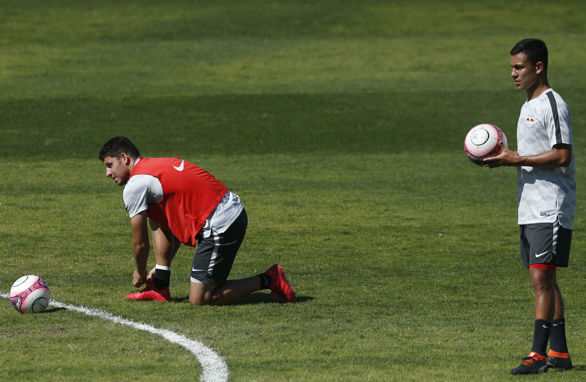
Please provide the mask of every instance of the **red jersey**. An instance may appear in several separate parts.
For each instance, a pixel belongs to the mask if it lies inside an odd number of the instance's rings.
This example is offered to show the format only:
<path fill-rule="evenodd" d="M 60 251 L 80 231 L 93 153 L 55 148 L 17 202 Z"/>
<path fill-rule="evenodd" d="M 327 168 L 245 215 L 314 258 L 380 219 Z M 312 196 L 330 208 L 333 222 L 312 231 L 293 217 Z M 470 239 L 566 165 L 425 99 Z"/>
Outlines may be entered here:
<path fill-rule="evenodd" d="M 131 176 L 144 174 L 156 177 L 161 183 L 163 190 L 163 197 L 158 203 L 148 204 L 147 216 L 164 229 L 172 232 L 183 244 L 194 247 L 196 243 L 195 237 L 204 225 L 206 220 L 228 191 L 227 187 L 206 171 L 195 165 L 178 158 L 149 158 L 141 157 L 134 167 Z"/>

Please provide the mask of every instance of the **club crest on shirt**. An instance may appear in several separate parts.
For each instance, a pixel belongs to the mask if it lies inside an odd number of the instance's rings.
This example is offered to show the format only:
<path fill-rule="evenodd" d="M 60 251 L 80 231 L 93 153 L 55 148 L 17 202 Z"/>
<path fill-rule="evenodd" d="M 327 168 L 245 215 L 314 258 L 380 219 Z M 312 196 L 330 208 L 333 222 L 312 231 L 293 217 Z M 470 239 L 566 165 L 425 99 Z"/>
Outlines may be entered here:
<path fill-rule="evenodd" d="M 529 128 L 533 126 L 534 125 L 536 120 L 535 118 L 535 114 L 528 114 L 525 120 L 525 126 Z"/>

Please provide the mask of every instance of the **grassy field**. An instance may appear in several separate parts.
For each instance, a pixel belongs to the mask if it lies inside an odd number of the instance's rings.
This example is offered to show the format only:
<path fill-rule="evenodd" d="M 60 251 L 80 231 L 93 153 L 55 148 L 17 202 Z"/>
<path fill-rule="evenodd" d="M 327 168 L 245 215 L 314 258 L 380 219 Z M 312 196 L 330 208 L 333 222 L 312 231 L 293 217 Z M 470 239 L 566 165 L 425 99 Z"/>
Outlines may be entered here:
<path fill-rule="evenodd" d="M 527 271 L 520 265 L 516 219 L 516 173 L 514 169 L 484 169 L 470 164 L 462 150 L 463 137 L 472 126 L 486 121 L 502 128 L 514 148 L 517 115 L 526 95 L 516 91 L 509 76 L 509 49 L 524 37 L 544 38 L 550 50 L 550 82 L 572 109 L 579 194 L 570 268 L 559 271 L 559 281 L 566 300 L 569 346 L 576 369 L 537 376 L 537 380 L 582 381 L 586 375 L 586 267 L 584 260 L 586 206 L 580 188 L 586 182 L 585 79 L 586 3 L 575 1 L 468 2 L 443 0 L 407 1 L 27 1 L 2 0 L 0 8 L 0 289 L 5 294 L 18 277 L 32 273 L 46 279 L 57 302 L 89 307 L 184 335 L 214 349 L 227 362 L 230 381 L 496 381 L 516 379 L 508 374 L 530 350 L 533 326 L 533 295 Z M 127 302 L 134 267 L 129 220 L 122 203 L 122 189 L 106 178 L 97 154 L 103 143 L 116 134 L 130 137 L 148 157 L 177 156 L 206 168 L 242 198 L 249 215 L 249 230 L 230 277 L 239 278 L 263 272 L 275 262 L 282 263 L 298 296 L 299 304 L 272 303 L 269 293 L 258 292 L 229 307 L 193 307 L 187 302 L 192 248 L 182 247 L 174 263 L 171 285 L 174 304 Z M 7 298 L 0 301 L 0 380 L 99 381 L 185 381 L 198 379 L 203 369 L 191 353 L 157 336 L 55 307 L 39 315 L 18 315 Z"/>

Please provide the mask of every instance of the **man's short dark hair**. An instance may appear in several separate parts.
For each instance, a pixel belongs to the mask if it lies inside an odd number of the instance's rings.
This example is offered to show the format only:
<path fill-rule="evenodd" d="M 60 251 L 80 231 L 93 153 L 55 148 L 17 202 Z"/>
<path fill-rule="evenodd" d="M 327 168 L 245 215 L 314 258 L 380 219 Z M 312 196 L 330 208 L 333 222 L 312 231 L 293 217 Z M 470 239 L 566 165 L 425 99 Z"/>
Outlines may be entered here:
<path fill-rule="evenodd" d="M 544 72 L 547 72 L 548 62 L 548 51 L 546 45 L 542 40 L 534 38 L 529 39 L 525 39 L 517 43 L 510 52 L 511 56 L 516 55 L 521 53 L 525 54 L 530 62 L 535 66 L 538 62 L 542 62 L 544 67 Z"/>
<path fill-rule="evenodd" d="M 106 157 L 110 157 L 118 159 L 120 158 L 122 153 L 126 153 L 130 158 L 135 159 L 141 156 L 138 149 L 128 138 L 122 136 L 118 136 L 110 139 L 109 141 L 105 143 L 99 153 L 99 159 L 103 162 Z"/>

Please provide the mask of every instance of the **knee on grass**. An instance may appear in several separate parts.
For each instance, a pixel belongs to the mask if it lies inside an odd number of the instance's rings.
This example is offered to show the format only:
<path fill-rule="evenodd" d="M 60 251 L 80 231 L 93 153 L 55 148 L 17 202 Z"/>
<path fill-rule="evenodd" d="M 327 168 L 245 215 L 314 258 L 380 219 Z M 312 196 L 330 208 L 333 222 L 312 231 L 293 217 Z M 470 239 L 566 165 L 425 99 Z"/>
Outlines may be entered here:
<path fill-rule="evenodd" d="M 215 305 L 223 305 L 225 304 L 224 300 L 221 295 L 216 294 L 218 286 L 217 284 L 195 284 L 197 285 L 192 285 L 192 289 L 190 293 L 189 300 L 190 304 L 194 306 Z"/>

